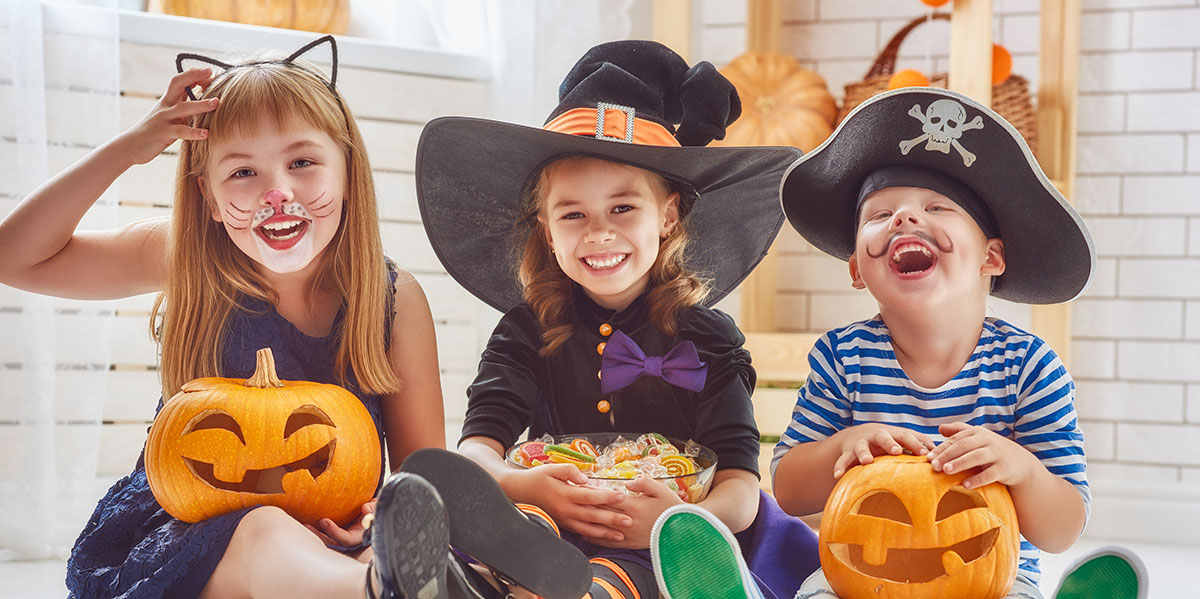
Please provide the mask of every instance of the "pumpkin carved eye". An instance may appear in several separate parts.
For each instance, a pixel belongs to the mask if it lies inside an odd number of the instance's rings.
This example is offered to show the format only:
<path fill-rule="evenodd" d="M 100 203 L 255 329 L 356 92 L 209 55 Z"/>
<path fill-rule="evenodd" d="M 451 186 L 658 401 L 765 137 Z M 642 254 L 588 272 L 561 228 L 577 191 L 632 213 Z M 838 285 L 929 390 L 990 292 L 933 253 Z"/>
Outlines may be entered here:
<path fill-rule="evenodd" d="M 884 490 L 880 490 L 866 495 L 852 511 L 854 513 L 881 518 L 912 526 L 913 522 L 911 517 L 901 500 L 891 492 Z"/>
<path fill-rule="evenodd" d="M 979 494 L 960 487 L 954 487 L 947 491 L 939 502 L 935 518 L 939 522 L 958 513 L 975 508 L 987 507 L 987 504 Z"/>
<path fill-rule="evenodd" d="M 185 429 L 184 434 L 200 430 L 215 429 L 219 429 L 226 430 L 234 434 L 243 445 L 245 445 L 245 440 L 240 426 L 232 416 L 222 410 L 216 409 L 211 409 L 203 411 L 195 416 Z"/>
<path fill-rule="evenodd" d="M 299 430 L 305 427 L 313 425 L 324 425 L 336 428 L 331 418 L 322 410 L 315 405 L 307 404 L 297 408 L 290 414 L 285 426 L 283 438 L 286 439 Z"/>

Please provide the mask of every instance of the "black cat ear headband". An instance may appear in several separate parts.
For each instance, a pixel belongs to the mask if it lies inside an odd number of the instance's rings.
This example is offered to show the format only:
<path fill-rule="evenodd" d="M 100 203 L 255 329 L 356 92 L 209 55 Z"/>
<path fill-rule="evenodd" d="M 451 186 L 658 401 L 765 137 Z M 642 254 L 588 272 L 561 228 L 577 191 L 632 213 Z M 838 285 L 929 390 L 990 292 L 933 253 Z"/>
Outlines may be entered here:
<path fill-rule="evenodd" d="M 336 92 L 338 57 L 336 42 L 332 35 L 326 35 L 310 42 L 282 60 L 260 61 L 233 65 L 202 55 L 191 53 L 181 53 L 177 55 L 176 61 L 177 72 L 185 72 L 184 61 L 193 60 L 214 66 L 226 71 L 234 68 L 265 64 L 278 64 L 296 67 L 316 76 L 323 81 L 341 105 L 341 101 Z M 328 79 L 322 74 L 295 63 L 295 60 L 314 48 L 325 43 L 329 44 L 331 59 L 331 70 Z M 190 87 L 186 91 L 189 98 L 194 101 L 198 99 Z"/>

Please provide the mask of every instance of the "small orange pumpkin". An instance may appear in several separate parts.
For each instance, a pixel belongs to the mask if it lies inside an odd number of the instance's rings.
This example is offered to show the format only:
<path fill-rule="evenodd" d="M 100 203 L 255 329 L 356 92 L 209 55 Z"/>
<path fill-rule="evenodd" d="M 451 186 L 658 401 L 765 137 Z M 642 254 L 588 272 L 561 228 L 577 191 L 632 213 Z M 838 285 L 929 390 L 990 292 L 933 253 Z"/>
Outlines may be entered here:
<path fill-rule="evenodd" d="M 301 522 L 313 523 L 325 516 L 343 525 L 359 515 L 361 506 L 373 497 L 380 476 L 381 454 L 375 423 L 359 399 L 339 386 L 302 381 L 279 381 L 270 348 L 258 350 L 256 373 L 248 380 L 212 377 L 192 379 L 162 407 L 151 428 L 145 451 L 145 465 L 150 488 L 157 501 L 170 515 L 187 522 L 195 522 L 249 506 L 270 505 L 283 509 Z"/>
<path fill-rule="evenodd" d="M 150 9 L 173 15 L 265 26 L 344 35 L 348 27 L 350 14 L 349 0 L 150 0 Z"/>
<path fill-rule="evenodd" d="M 816 73 L 803 68 L 794 57 L 779 54 L 750 52 L 740 56 L 719 71 L 736 87 L 742 103 L 742 116 L 727 128 L 725 139 L 712 142 L 714 146 L 788 145 L 809 151 L 821 144 L 832 132 L 837 113 L 837 104 L 828 91 L 824 79 Z"/>
<path fill-rule="evenodd" d="M 833 590 L 844 599 L 900 599 L 937 597 L 941 599 L 998 599 L 1008 594 L 1017 574 L 1020 540 L 1016 513 L 1006 486 L 996 483 L 969 490 L 960 484 L 972 473 L 947 474 L 934 471 L 924 456 L 877 456 L 872 464 L 851 468 L 838 482 L 827 501 L 820 526 L 819 550 L 822 569 Z"/>
<path fill-rule="evenodd" d="M 897 72 L 892 75 L 888 82 L 887 89 L 892 90 L 905 87 L 921 87 L 930 85 L 930 81 L 922 72 L 912 69 L 906 69 Z"/>

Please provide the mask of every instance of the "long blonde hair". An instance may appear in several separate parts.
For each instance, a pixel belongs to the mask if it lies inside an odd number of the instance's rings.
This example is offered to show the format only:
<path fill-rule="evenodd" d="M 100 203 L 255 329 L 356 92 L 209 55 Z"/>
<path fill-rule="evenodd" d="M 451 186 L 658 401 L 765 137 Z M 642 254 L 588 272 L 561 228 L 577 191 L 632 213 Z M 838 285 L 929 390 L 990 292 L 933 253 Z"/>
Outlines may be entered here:
<path fill-rule="evenodd" d="M 541 217 L 546 211 L 546 202 L 554 172 L 567 165 L 602 159 L 582 156 L 573 156 L 555 161 L 543 168 L 525 200 L 522 222 L 530 228 L 518 272 L 525 299 L 542 326 L 542 339 L 545 345 L 538 352 L 543 356 L 553 355 L 574 333 L 572 318 L 572 281 L 562 270 L 551 251 L 546 228 Z M 707 282 L 686 269 L 683 260 L 689 241 L 685 225 L 686 208 L 681 204 L 679 219 L 669 236 L 660 241 L 658 254 L 651 268 L 647 300 L 651 324 L 670 337 L 677 333 L 677 315 L 680 310 L 702 302 L 708 293 Z M 656 190 L 659 201 L 663 202 L 674 188 L 670 181 L 655 172 L 647 171 Z"/>
<path fill-rule="evenodd" d="M 344 149 L 347 169 L 343 214 L 339 228 L 321 256 L 309 291 L 330 289 L 340 295 L 345 310 L 334 362 L 339 384 L 346 386 L 352 374 L 362 392 L 378 394 L 396 391 L 400 384 L 388 362 L 385 347 L 386 306 L 390 305 L 388 275 L 380 239 L 373 179 L 361 135 L 342 97 L 307 66 L 280 62 L 237 65 L 217 77 L 203 95 L 222 99 L 219 109 L 193 117 L 192 126 L 209 130 L 208 139 L 182 142 L 175 185 L 174 206 L 168 244 L 168 275 L 165 290 L 158 296 L 151 317 L 152 330 L 162 308 L 161 328 L 155 332 L 161 351 L 160 373 L 164 399 L 173 396 L 185 382 L 199 376 L 221 376 L 221 350 L 226 323 L 242 295 L 274 303 L 279 298 L 255 268 L 255 263 L 235 246 L 221 223 L 215 221 L 198 184 L 208 161 L 211 141 L 242 132 L 252 132 L 270 117 L 280 126 L 303 122 L 325 132 Z"/>

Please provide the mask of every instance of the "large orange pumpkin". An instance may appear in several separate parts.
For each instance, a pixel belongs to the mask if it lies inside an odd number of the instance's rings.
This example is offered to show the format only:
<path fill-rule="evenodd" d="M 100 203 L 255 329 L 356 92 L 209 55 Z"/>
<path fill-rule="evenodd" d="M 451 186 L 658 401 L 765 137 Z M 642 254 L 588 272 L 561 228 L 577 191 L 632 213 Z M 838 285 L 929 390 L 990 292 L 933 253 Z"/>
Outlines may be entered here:
<path fill-rule="evenodd" d="M 728 128 L 724 139 L 712 142 L 716 146 L 738 146 L 781 145 L 797 147 L 805 151 L 813 150 L 831 134 L 837 114 L 837 104 L 827 89 L 824 79 L 815 72 L 802 68 L 798 60 L 783 54 L 750 52 L 740 56 L 719 71 L 735 86 L 742 101 L 742 115 Z"/>
<path fill-rule="evenodd" d="M 150 0 L 150 10 L 158 10 L 167 14 L 247 24 L 335 34 L 345 34 L 349 23 L 349 0 Z"/>
<path fill-rule="evenodd" d="M 843 599 L 887 598 L 998 599 L 1007 595 L 1016 577 L 1020 544 L 1016 513 L 1006 486 L 996 483 L 970 490 L 960 484 L 971 472 L 951 475 L 934 471 L 926 458 L 918 456 L 880 456 L 872 464 L 851 468 L 838 482 L 827 501 L 820 526 L 819 547 L 821 566 L 831 587 Z"/>
<path fill-rule="evenodd" d="M 248 380 L 210 377 L 191 380 L 163 406 L 153 423 L 145 449 L 145 463 L 150 489 L 161 506 L 172 516 L 191 523 L 249 506 L 270 505 L 281 508 L 302 522 L 313 523 L 324 516 L 345 524 L 360 514 L 361 505 L 373 498 L 380 474 L 381 454 L 377 431 L 369 413 L 357 397 L 339 386 L 302 381 L 279 381 L 270 348 L 258 351 L 256 373 Z"/>

